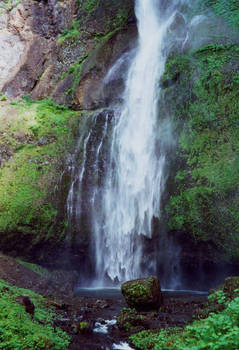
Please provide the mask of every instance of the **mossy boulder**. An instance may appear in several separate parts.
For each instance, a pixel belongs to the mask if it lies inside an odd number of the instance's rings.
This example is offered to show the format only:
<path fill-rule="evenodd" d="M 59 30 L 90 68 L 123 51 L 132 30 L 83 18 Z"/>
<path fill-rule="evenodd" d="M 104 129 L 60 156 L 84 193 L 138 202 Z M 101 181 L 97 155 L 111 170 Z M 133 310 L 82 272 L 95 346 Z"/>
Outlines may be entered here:
<path fill-rule="evenodd" d="M 123 308 L 120 312 L 117 317 L 117 325 L 121 331 L 122 330 L 129 332 L 133 330 L 137 327 L 147 328 L 147 318 L 143 315 L 139 314 L 136 309 L 132 308 Z"/>
<path fill-rule="evenodd" d="M 226 278 L 223 287 L 223 291 L 226 295 L 228 299 L 232 300 L 233 299 L 239 295 L 239 276 L 232 276 L 234 277 L 230 277 Z"/>
<path fill-rule="evenodd" d="M 154 276 L 150 276 L 149 278 L 143 278 L 126 282 L 121 286 L 121 290 L 124 297 L 126 301 L 129 306 L 138 309 L 151 309 L 160 307 L 162 305 L 163 301 L 160 285 L 158 278 Z"/>

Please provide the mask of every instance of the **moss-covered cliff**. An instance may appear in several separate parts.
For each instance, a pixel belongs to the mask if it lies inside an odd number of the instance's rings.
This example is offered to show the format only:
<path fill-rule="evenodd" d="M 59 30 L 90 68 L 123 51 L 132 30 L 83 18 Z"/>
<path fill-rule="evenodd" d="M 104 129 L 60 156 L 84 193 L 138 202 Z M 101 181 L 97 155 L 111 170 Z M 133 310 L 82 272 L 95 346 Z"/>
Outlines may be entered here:
<path fill-rule="evenodd" d="M 1 102 L 0 113 L 0 154 L 1 158 L 0 181 L 1 192 L 0 197 L 0 217 L 1 249 L 24 255 L 32 250 L 33 246 L 40 242 L 48 242 L 52 240 L 55 245 L 65 239 L 66 231 L 66 225 L 64 213 L 59 213 L 59 207 L 57 201 L 65 198 L 59 198 L 58 188 L 60 184 L 62 174 L 66 167 L 66 161 L 70 151 L 72 151 L 77 133 L 79 120 L 79 113 L 73 112 L 62 106 L 56 105 L 52 100 L 45 100 L 35 103 L 28 99 L 24 101 L 13 103 Z M 56 230 L 56 221 L 60 214 L 63 216 Z"/>
<path fill-rule="evenodd" d="M 34 103 L 29 100 L 13 105 L 5 101 L 1 102 L 0 116 L 1 120 L 0 131 L 0 216 L 1 248 L 16 254 L 20 251 L 24 256 L 36 246 L 55 241 L 59 243 L 65 242 L 67 227 L 64 210 L 67 192 L 64 186 L 58 191 L 62 173 L 65 169 L 67 156 L 73 148 L 78 130 L 79 114 L 55 104 L 47 98 L 51 97 L 58 103 L 78 109 L 93 109 L 108 105 L 113 97 L 119 96 L 122 86 L 122 76 L 108 87 L 102 86 L 102 80 L 109 68 L 121 54 L 135 45 L 136 29 L 133 11 L 133 1 L 84 0 L 78 1 L 25 1 L 4 1 L 1 7 L 0 42 L 7 34 L 13 41 L 15 68 L 7 76 L 1 75 L 2 100 L 28 93 L 36 100 L 44 98 L 48 100 Z M 189 237 L 195 243 L 202 242 L 207 248 L 211 259 L 219 259 L 238 262 L 239 257 L 238 244 L 239 236 L 238 191 L 237 186 L 239 174 L 238 141 L 238 91 L 239 85 L 238 6 L 236 1 L 199 0 L 190 5 L 191 16 L 202 14 L 206 19 L 197 32 L 190 33 L 192 42 L 186 42 L 182 52 L 172 48 L 161 83 L 164 97 L 164 104 L 172 117 L 177 141 L 177 160 L 173 159 L 168 184 L 169 201 L 167 205 L 168 230 L 174 234 L 179 232 Z M 175 27 L 186 24 L 179 15 L 175 22 Z M 7 59 L 0 62 L 0 66 L 7 68 Z M 169 34 L 173 34 L 176 29 L 172 27 Z"/>
<path fill-rule="evenodd" d="M 239 261 L 239 198 L 238 194 L 239 168 L 239 150 L 238 146 L 239 132 L 239 104 L 238 100 L 239 82 L 239 45 L 229 34 L 237 31 L 239 6 L 236 1 L 202 1 L 198 3 L 205 12 L 205 5 L 209 6 L 211 21 L 220 20 L 229 25 L 230 30 L 225 35 L 209 39 L 207 44 L 195 49 L 189 50 L 183 54 L 174 54 L 168 59 L 162 83 L 166 106 L 169 108 L 175 124 L 175 133 L 178 138 L 176 169 L 176 175 L 172 180 L 169 187 L 170 197 L 168 208 L 169 218 L 169 230 L 183 232 L 197 242 L 205 242 L 211 252 L 211 259 L 218 259 L 218 253 L 222 257 L 218 260 Z"/>

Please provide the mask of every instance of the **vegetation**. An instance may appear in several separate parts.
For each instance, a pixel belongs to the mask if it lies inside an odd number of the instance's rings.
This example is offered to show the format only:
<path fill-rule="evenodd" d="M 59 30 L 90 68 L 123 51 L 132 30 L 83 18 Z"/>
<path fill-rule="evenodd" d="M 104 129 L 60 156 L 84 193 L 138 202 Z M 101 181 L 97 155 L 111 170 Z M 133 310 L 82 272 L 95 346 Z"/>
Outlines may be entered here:
<path fill-rule="evenodd" d="M 108 0 L 103 3 L 99 0 L 78 0 L 80 14 L 77 19 L 72 22 L 69 27 L 63 31 L 58 38 L 58 43 L 62 44 L 65 40 L 73 42 L 78 40 L 81 38 L 81 34 L 85 34 L 90 35 L 90 34 L 85 27 L 88 21 L 94 20 L 95 17 L 98 16 L 106 17 L 106 24 L 104 27 L 102 32 L 93 32 L 92 35 L 96 41 L 100 39 L 114 30 L 122 28 L 126 23 L 128 19 L 131 14 L 131 5 L 122 3 L 120 8 L 118 2 L 114 1 L 113 2 Z"/>
<path fill-rule="evenodd" d="M 54 310 L 48 307 L 46 300 L 41 296 L 31 291 L 11 286 L 1 279 L 0 282 L 0 349 L 33 350 L 43 349 L 46 350 L 66 350 L 69 344 L 69 336 L 58 328 L 54 328 L 53 323 L 54 319 L 56 316 Z M 19 303 L 22 295 L 28 295 L 31 299 L 35 306 L 35 310 L 33 318 L 29 313 L 27 313 L 24 306 Z"/>
<path fill-rule="evenodd" d="M 128 332 L 134 329 L 135 327 L 140 326 L 144 326 L 146 323 L 146 318 L 144 315 L 140 315 L 136 310 L 135 308 L 128 308 L 124 307 L 120 312 L 117 317 L 117 324 L 119 328 L 119 329 L 124 330 Z"/>
<path fill-rule="evenodd" d="M 219 16 L 226 20 L 229 25 L 236 29 L 239 29 L 239 4 L 237 0 L 203 0 L 198 2 L 201 9 L 207 7 L 205 8 L 210 8 Z"/>
<path fill-rule="evenodd" d="M 79 39 L 81 33 L 80 30 L 80 23 L 78 20 L 74 20 L 73 22 L 68 29 L 63 30 L 63 32 L 59 35 L 58 40 L 58 44 L 60 44 L 64 42 L 65 40 L 69 39 L 73 41 Z"/>
<path fill-rule="evenodd" d="M 208 317 L 204 319 L 195 321 L 184 329 L 177 328 L 168 330 L 154 331 L 143 331 L 137 334 L 132 335 L 130 339 L 137 349 L 148 350 L 198 350 L 202 349 L 213 350 L 237 350 L 239 347 L 239 340 L 238 336 L 239 332 L 239 289 L 233 291 L 238 295 L 232 300 L 228 300 L 226 294 L 222 291 L 217 292 L 209 297 L 209 302 L 211 302 L 223 305 L 223 310 L 217 313 L 210 313 Z"/>
<path fill-rule="evenodd" d="M 197 240 L 214 242 L 219 249 L 224 251 L 230 259 L 239 259 L 238 245 L 239 241 L 239 214 L 238 210 L 239 204 L 238 188 L 239 170 L 238 144 L 239 132 L 239 105 L 237 92 L 239 88 L 238 61 L 239 57 L 239 47 L 235 45 L 222 45 L 210 44 L 186 55 L 173 57 L 168 60 L 164 77 L 162 83 L 165 89 L 165 100 L 175 118 L 179 140 L 177 171 L 172 188 L 173 193 L 170 198 L 169 211 L 170 215 L 169 228 L 173 230 L 178 230 L 190 233 Z"/>
<path fill-rule="evenodd" d="M 0 3 L 0 13 L 1 15 L 1 10 L 5 10 L 10 12 L 13 8 L 14 7 L 21 3 L 22 0 L 2 0 Z"/>
<path fill-rule="evenodd" d="M 46 100 L 34 102 L 27 98 L 11 105 L 7 104 L 1 109 L 0 142 L 2 153 L 2 167 L 0 171 L 0 228 L 2 244 L 11 237 L 17 240 L 24 240 L 21 233 L 34 244 L 43 239 L 48 240 L 54 232 L 53 228 L 58 214 L 56 204 L 57 183 L 64 167 L 65 157 L 73 146 L 78 114 L 62 106 L 56 105 L 52 100 Z M 63 238 L 59 236 L 56 240 Z"/>
<path fill-rule="evenodd" d="M 24 261 L 18 258 L 15 260 L 18 262 L 22 265 L 33 271 L 41 276 L 45 276 L 50 275 L 50 273 L 47 269 L 42 267 L 42 266 L 35 264 Z"/>
<path fill-rule="evenodd" d="M 160 285 L 157 277 L 151 276 L 148 278 L 144 278 L 124 283 L 121 286 L 121 290 L 127 303 L 131 307 L 141 308 L 148 307 L 155 307 L 160 306 L 161 302 L 161 296 Z"/>

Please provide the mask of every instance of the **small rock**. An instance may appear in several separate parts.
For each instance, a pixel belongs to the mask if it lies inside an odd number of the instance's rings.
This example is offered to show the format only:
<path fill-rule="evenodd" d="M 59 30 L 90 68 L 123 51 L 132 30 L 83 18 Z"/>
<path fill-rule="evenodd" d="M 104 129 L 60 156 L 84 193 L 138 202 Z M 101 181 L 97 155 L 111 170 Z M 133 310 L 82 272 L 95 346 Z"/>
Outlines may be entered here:
<path fill-rule="evenodd" d="M 28 295 L 22 295 L 20 296 L 15 300 L 22 305 L 24 305 L 26 312 L 30 314 L 33 317 L 34 316 L 35 306 L 32 301 Z"/>
<path fill-rule="evenodd" d="M 48 144 L 48 142 L 47 138 L 41 137 L 38 142 L 39 147 L 40 146 L 43 146 Z"/>

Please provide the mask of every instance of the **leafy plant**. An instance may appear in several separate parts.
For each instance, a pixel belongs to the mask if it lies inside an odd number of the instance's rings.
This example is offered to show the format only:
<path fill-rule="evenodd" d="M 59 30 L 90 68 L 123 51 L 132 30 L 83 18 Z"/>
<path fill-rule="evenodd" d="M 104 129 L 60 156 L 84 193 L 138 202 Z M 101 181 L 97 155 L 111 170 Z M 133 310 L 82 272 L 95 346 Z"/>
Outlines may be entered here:
<path fill-rule="evenodd" d="M 33 350 L 66 350 L 69 344 L 69 339 L 68 335 L 58 328 L 53 328 L 53 322 L 55 315 L 53 309 L 49 308 L 45 299 L 41 296 L 31 291 L 11 286 L 3 280 L 0 280 L 0 349 Z M 34 318 L 32 319 L 31 315 L 25 311 L 25 307 L 17 302 L 20 295 L 28 295 L 31 299 L 35 306 Z"/>
<path fill-rule="evenodd" d="M 226 301 L 224 293 L 219 292 L 209 298 L 216 300 L 220 303 L 225 303 L 226 307 L 224 310 L 218 313 L 212 313 L 205 319 L 193 322 L 193 324 L 188 326 L 184 329 L 177 329 L 163 330 L 159 332 L 145 331 L 132 335 L 130 339 L 137 349 L 148 350 L 210 350 L 237 350 L 239 347 L 239 340 L 238 336 L 239 332 L 239 296 L 230 302 Z"/>

